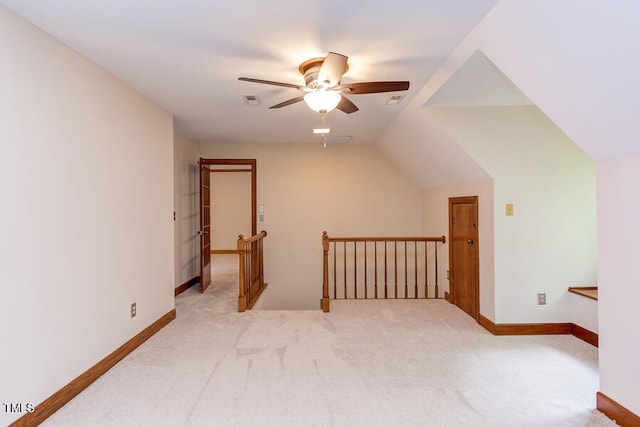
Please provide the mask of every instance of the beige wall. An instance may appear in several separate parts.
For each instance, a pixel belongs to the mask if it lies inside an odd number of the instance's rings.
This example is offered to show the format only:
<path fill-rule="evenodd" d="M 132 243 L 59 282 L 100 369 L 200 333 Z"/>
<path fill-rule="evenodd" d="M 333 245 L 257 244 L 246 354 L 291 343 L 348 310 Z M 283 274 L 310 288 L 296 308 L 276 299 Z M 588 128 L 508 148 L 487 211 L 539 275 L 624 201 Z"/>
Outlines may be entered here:
<path fill-rule="evenodd" d="M 493 321 L 495 317 L 494 244 L 494 224 L 493 180 L 486 180 L 450 185 L 422 190 L 422 234 L 427 235 L 449 235 L 449 222 L 448 201 L 450 197 L 478 196 L 478 223 L 480 292 L 480 314 Z M 442 252 L 443 256 L 439 260 L 439 282 L 445 285 L 449 290 L 446 272 L 449 268 L 449 241 L 444 246 Z"/>
<path fill-rule="evenodd" d="M 174 308 L 173 287 L 173 117 L 95 65 L 0 6 L 0 94 L 0 140 L 3 148 L 0 157 L 0 236 L 0 281 L 3 293 L 0 303 L 0 322 L 3 326 L 0 372 L 0 394 L 3 402 L 38 404 Z M 0 411 L 0 425 L 7 425 L 22 414 Z M 130 319 L 130 303 L 137 302 L 137 317 Z"/>
<path fill-rule="evenodd" d="M 312 145 L 274 144 L 199 144 L 199 152 L 202 157 L 215 158 L 257 158 L 257 186 L 258 204 L 265 205 L 264 222 L 258 222 L 258 231 L 263 229 L 269 232 L 265 245 L 265 274 L 270 286 L 258 303 L 258 308 L 283 309 L 318 309 L 322 282 L 322 258 L 321 235 L 324 229 L 332 235 L 415 235 L 420 233 L 421 218 L 420 189 L 381 154 L 377 147 L 369 145 L 330 146 L 324 150 L 320 143 Z"/>
<path fill-rule="evenodd" d="M 238 237 L 241 234 L 248 238 L 251 234 L 252 207 L 251 202 L 251 172 L 212 172 L 211 177 L 211 247 L 215 250 L 236 250 Z"/>

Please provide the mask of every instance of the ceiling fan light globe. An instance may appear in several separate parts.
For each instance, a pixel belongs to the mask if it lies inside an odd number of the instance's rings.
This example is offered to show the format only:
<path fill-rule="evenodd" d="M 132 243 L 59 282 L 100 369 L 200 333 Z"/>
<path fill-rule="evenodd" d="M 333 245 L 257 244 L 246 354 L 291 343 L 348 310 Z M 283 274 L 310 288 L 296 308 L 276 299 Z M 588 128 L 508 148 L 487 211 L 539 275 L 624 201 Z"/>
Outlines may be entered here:
<path fill-rule="evenodd" d="M 322 111 L 327 112 L 331 111 L 336 108 L 339 103 L 341 99 L 341 95 L 337 91 L 321 90 L 310 92 L 304 96 L 304 100 L 306 103 L 313 111 L 320 112 Z"/>

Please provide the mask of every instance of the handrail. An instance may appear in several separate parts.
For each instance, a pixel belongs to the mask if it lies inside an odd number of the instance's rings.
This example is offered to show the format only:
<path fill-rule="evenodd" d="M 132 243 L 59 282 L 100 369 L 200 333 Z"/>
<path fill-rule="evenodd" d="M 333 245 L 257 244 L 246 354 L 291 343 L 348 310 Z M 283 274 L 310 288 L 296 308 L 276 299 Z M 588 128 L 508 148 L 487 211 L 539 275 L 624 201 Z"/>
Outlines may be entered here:
<path fill-rule="evenodd" d="M 240 235 L 239 238 L 243 238 L 244 242 L 247 243 L 251 243 L 255 241 L 259 240 L 267 236 L 267 232 L 265 231 L 261 231 L 261 232 L 255 235 L 245 239 L 244 240 L 243 235 Z"/>
<path fill-rule="evenodd" d="M 352 242 L 356 241 L 359 242 L 385 242 L 383 241 L 392 242 L 416 241 L 423 242 L 440 242 L 445 243 L 446 239 L 445 236 L 435 237 L 331 237 L 327 236 L 328 242 Z M 323 232 L 323 235 L 327 232 Z"/>
<path fill-rule="evenodd" d="M 239 235 L 237 246 L 239 257 L 239 286 L 238 311 L 243 312 L 248 309 L 251 309 L 262 293 L 268 285 L 264 280 L 264 259 L 263 241 L 267 234 L 266 230 L 259 233 L 246 239 L 243 235 Z"/>
<path fill-rule="evenodd" d="M 323 295 L 321 301 L 321 309 L 325 312 L 330 312 L 330 299 L 348 299 L 409 298 L 416 299 L 441 298 L 438 279 L 438 243 L 446 243 L 445 236 L 431 237 L 330 237 L 325 230 L 322 235 L 323 257 Z M 332 263 L 328 262 L 330 251 L 332 255 Z M 340 288 L 337 282 L 341 282 Z"/>

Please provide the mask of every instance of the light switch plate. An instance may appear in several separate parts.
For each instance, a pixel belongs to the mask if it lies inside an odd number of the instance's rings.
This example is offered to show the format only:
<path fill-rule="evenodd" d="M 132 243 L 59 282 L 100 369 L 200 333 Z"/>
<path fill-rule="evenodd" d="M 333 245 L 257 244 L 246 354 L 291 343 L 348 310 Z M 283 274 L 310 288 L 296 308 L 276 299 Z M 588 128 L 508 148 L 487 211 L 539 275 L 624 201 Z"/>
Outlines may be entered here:
<path fill-rule="evenodd" d="M 514 211 L 514 207 L 513 204 L 509 203 L 510 204 L 506 204 L 505 213 L 508 216 L 513 216 Z"/>

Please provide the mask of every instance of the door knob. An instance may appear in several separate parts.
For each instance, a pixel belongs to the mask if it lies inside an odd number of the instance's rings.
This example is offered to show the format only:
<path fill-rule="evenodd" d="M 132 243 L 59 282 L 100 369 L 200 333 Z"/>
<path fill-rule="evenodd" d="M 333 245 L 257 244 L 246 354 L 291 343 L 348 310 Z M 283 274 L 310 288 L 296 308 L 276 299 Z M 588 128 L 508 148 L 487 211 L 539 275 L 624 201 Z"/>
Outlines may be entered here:
<path fill-rule="evenodd" d="M 474 244 L 474 240 L 472 239 L 468 239 L 467 242 L 469 244 Z"/>

